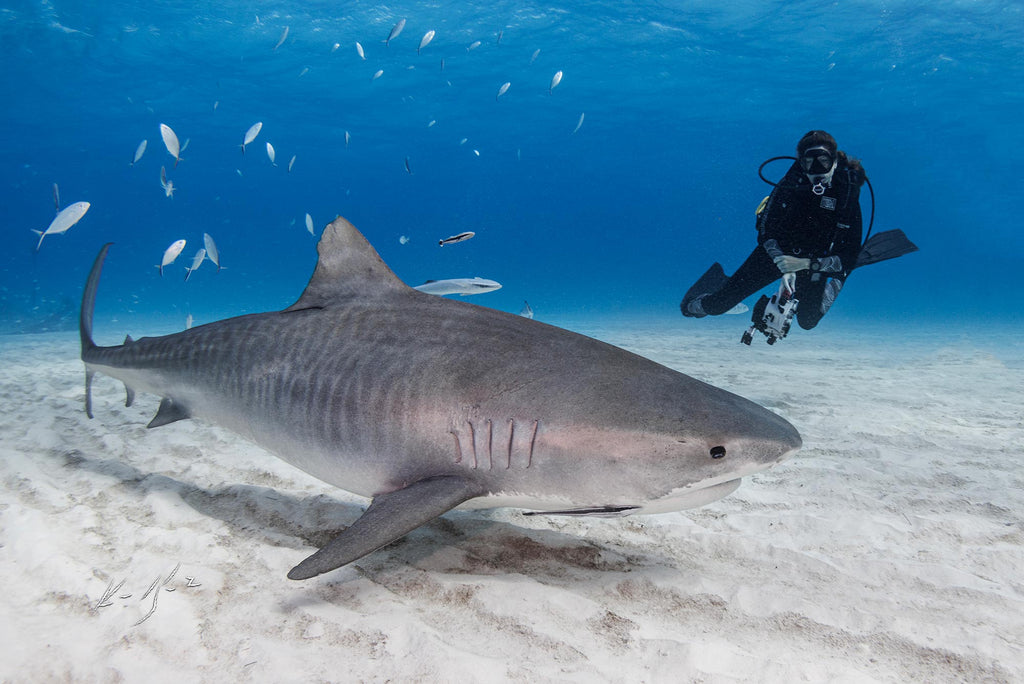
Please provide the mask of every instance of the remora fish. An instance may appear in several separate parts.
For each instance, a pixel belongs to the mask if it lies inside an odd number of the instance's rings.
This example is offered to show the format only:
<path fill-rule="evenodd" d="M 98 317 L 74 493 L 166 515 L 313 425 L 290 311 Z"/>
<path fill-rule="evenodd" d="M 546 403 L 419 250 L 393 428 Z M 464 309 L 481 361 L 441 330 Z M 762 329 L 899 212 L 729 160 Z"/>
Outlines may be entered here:
<path fill-rule="evenodd" d="M 422 292 L 437 295 L 443 295 L 458 294 L 464 296 L 494 291 L 501 288 L 501 284 L 493 280 L 477 277 L 471 278 L 460 278 L 437 280 L 429 280 L 424 283 L 413 288 Z"/>
<path fill-rule="evenodd" d="M 667 512 L 705 504 L 734 492 L 742 477 L 765 470 L 793 454 L 802 445 L 797 431 L 784 419 L 758 405 L 612 345 L 519 316 L 418 292 L 401 283 L 357 229 L 340 217 L 326 228 L 318 246 L 319 260 L 308 286 L 297 302 L 286 310 L 226 319 L 165 336 L 101 348 L 93 342 L 93 313 L 101 271 L 110 245 L 102 247 L 85 285 L 80 319 L 81 355 L 86 367 L 85 409 L 92 417 L 91 384 L 96 372 L 120 379 L 130 389 L 163 397 L 150 428 L 193 417 L 229 428 L 325 482 L 373 499 L 367 511 L 351 526 L 289 572 L 290 579 L 306 579 L 348 564 L 460 505 L 472 508 L 514 506 L 552 513 L 606 515 Z"/>
<path fill-rule="evenodd" d="M 475 236 L 475 232 L 471 231 L 468 231 L 439 240 L 439 245 L 443 246 L 447 244 L 453 244 L 467 240 Z"/>

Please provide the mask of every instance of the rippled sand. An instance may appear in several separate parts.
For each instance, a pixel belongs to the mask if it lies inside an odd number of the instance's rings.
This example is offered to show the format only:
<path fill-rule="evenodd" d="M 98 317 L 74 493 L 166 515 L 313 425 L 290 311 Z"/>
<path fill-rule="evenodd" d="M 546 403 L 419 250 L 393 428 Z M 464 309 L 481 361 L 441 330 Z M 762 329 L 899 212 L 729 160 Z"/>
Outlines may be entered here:
<path fill-rule="evenodd" d="M 159 399 L 144 395 L 127 409 L 118 383 L 98 378 L 94 392 L 96 419 L 86 419 L 76 334 L 0 337 L 0 577 L 3 581 L 0 678 L 12 681 L 623 681 L 1021 681 L 1024 677 L 1024 351 L 1019 330 L 958 332 L 826 326 L 812 333 L 797 331 L 774 347 L 738 344 L 742 320 L 674 321 L 572 322 L 568 325 L 765 404 L 797 425 L 806 443 L 799 457 L 744 482 L 736 493 L 705 508 L 659 516 L 612 519 L 524 517 L 517 511 L 454 512 L 348 567 L 302 583 L 285 579 L 288 569 L 358 516 L 366 502 L 321 483 L 222 429 L 188 420 L 147 431 Z"/>

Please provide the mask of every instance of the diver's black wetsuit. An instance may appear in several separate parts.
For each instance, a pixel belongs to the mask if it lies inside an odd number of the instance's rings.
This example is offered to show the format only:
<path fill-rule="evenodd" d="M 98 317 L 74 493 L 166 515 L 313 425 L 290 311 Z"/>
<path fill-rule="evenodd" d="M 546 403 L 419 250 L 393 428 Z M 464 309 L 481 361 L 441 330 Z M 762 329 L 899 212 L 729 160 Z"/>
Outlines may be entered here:
<path fill-rule="evenodd" d="M 851 168 L 844 154 L 840 154 L 830 187 L 820 197 L 812 192 L 811 183 L 795 162 L 772 192 L 757 217 L 758 245 L 746 260 L 720 288 L 703 296 L 700 302 L 705 314 L 716 315 L 724 313 L 746 298 L 780 278 L 782 274 L 772 259 L 783 254 L 812 259 L 812 270 L 800 270 L 796 275 L 797 320 L 802 329 L 814 328 L 831 305 L 856 261 L 861 247 L 862 219 L 858 192 L 864 181 L 863 172 Z"/>

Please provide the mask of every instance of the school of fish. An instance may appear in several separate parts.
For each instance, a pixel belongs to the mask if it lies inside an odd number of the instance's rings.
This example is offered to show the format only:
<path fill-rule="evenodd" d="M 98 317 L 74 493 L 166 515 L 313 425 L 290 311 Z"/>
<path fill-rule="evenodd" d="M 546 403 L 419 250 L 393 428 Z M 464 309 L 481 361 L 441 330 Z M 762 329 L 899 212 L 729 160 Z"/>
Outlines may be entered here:
<path fill-rule="evenodd" d="M 183 154 L 188 147 L 191 139 L 186 137 L 183 144 L 171 124 L 160 122 L 157 128 L 165 148 L 173 163 L 160 164 L 159 185 L 165 197 L 171 200 L 179 188 L 169 174 L 174 174 L 184 159 Z M 33 230 L 39 237 L 36 250 L 40 249 L 46 237 L 65 233 L 83 219 L 91 205 L 84 201 L 76 202 L 61 210 L 59 192 L 56 183 L 52 187 L 57 214 L 45 230 Z M 203 247 L 198 250 L 185 270 L 185 281 L 206 261 L 212 262 L 219 272 L 221 267 L 219 251 L 212 237 L 207 233 L 203 233 Z M 176 261 L 186 246 L 188 240 L 181 238 L 172 241 L 164 251 L 157 268 L 162 277 L 166 268 Z M 244 130 L 240 147 L 242 154 L 261 135 L 264 123 L 257 120 Z M 270 52 L 276 52 L 283 48 L 291 50 L 297 39 L 292 33 L 290 25 L 280 26 L 280 33 Z M 385 49 L 393 49 L 392 42 L 399 38 L 406 27 L 407 19 L 403 17 L 396 20 L 386 37 L 380 41 Z M 429 28 L 423 32 L 415 50 L 421 57 L 428 46 L 436 45 L 435 40 L 439 35 L 436 29 Z M 148 138 L 138 142 L 128 165 L 133 168 L 143 160 L 148 148 Z M 439 240 L 441 246 L 462 242 L 474 236 L 475 232 L 465 231 Z M 546 86 L 549 96 L 563 82 L 563 70 L 557 69 Z M 511 95 L 512 81 L 504 80 L 497 88 L 495 101 Z M 271 166 L 277 167 L 277 151 L 271 140 L 265 140 L 266 154 Z M 355 50 L 359 61 L 369 61 L 363 42 L 354 41 Z M 316 236 L 315 226 L 311 214 L 305 213 L 304 223 L 309 235 Z M 472 53 L 484 44 L 482 40 L 473 40 L 465 45 L 465 53 Z M 413 175 L 413 164 L 410 154 L 404 157 L 404 170 L 408 175 Z M 373 70 L 371 80 L 375 81 L 385 76 L 383 67 Z M 287 173 L 291 173 L 298 155 L 292 154 L 286 166 Z M 344 145 L 347 150 L 353 138 L 350 131 L 344 130 Z M 541 53 L 541 49 L 534 49 L 529 58 L 529 64 L 533 65 Z M 575 134 L 582 127 L 584 116 L 582 112 L 570 135 Z M 499 30 L 492 45 L 500 46 L 504 31 Z M 481 157 L 479 148 L 467 146 L 474 157 Z M 334 42 L 330 50 L 332 54 L 341 47 L 341 42 Z M 438 119 L 430 119 L 426 128 L 434 128 L 438 123 Z M 458 140 L 458 146 L 466 145 L 468 139 L 463 137 Z M 495 287 L 477 288 L 473 292 L 490 291 Z M 444 72 L 446 61 L 441 57 L 440 68 Z M 401 243 L 406 244 L 411 238 L 402 235 Z M 213 110 L 218 111 L 220 100 L 213 103 Z M 299 75 L 305 75 L 310 69 L 306 66 Z M 240 168 L 235 171 L 240 178 L 244 175 Z M 256 25 L 263 26 L 257 15 Z"/>

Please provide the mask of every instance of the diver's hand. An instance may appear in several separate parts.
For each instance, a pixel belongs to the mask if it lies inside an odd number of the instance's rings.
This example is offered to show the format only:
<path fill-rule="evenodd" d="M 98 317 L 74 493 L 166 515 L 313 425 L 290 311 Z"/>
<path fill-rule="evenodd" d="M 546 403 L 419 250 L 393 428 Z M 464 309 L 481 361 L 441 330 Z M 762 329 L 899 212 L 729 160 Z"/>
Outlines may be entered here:
<path fill-rule="evenodd" d="M 789 255 L 781 255 L 774 258 L 774 262 L 779 269 L 783 274 L 790 273 L 794 273 L 798 271 L 810 269 L 810 259 L 797 257 Z"/>

